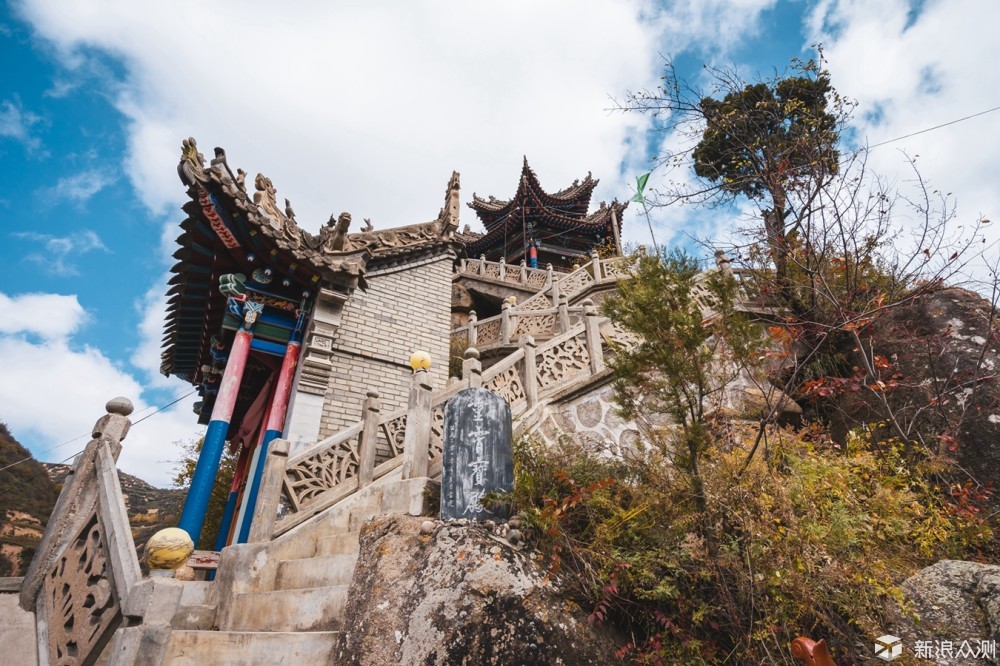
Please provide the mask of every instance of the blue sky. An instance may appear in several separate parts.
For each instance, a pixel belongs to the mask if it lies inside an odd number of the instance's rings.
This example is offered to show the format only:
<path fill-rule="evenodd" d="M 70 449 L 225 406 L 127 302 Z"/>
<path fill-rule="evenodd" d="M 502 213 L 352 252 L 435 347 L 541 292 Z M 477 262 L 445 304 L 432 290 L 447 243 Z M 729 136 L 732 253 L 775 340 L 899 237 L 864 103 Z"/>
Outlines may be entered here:
<path fill-rule="evenodd" d="M 109 397 L 124 393 L 137 404 L 138 418 L 188 392 L 188 387 L 157 375 L 163 299 L 184 193 L 175 173 L 182 138 L 193 135 L 206 155 L 218 144 L 226 148 L 231 166 L 268 174 L 310 231 L 342 209 L 373 220 L 377 228 L 433 219 L 452 169 L 462 172 L 463 195 L 511 195 L 525 154 L 547 188 L 559 189 L 590 171 L 600 180 L 599 199 L 629 198 L 628 188 L 666 138 L 650 132 L 649 118 L 608 112 L 613 98 L 658 84 L 662 54 L 669 54 L 692 82 L 699 83 L 702 63 L 737 66 L 749 78 L 784 70 L 792 57 L 812 57 L 811 44 L 823 42 L 836 87 L 860 102 L 852 135 L 877 143 L 1000 105 L 999 53 L 991 31 L 1000 14 L 993 0 L 779 0 L 577 1 L 486 3 L 301 3 L 280 10 L 267 2 L 163 3 L 21 0 L 0 5 L 0 324 L 0 418 L 41 460 L 62 460 L 83 446 L 84 439 L 47 451 L 87 431 Z M 995 157 L 1000 149 L 1000 112 L 874 150 L 871 164 L 905 189 L 910 183 L 899 148 L 919 155 L 922 173 L 957 198 L 957 223 L 998 215 Z M 189 397 L 135 427 L 121 457 L 124 470 L 165 485 L 178 455 L 176 442 L 199 436 Z M 738 213 L 675 208 L 653 213 L 658 241 L 686 242 L 684 234 L 716 237 Z M 625 239 L 643 243 L 649 235 L 633 207 L 625 221 Z M 462 223 L 476 224 L 466 208 Z"/>

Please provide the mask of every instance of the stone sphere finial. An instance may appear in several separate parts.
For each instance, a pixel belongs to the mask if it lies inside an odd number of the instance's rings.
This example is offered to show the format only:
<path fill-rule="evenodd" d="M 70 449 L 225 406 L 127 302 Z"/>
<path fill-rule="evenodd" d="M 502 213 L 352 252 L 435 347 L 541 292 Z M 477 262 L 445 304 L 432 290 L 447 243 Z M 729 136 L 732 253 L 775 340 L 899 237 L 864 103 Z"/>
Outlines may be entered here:
<path fill-rule="evenodd" d="M 374 399 L 378 399 L 380 397 L 378 391 L 376 390 L 368 390 L 366 393 L 366 397 Z"/>
<path fill-rule="evenodd" d="M 480 352 L 474 347 L 469 347 L 464 353 L 464 359 L 480 359 Z"/>
<path fill-rule="evenodd" d="M 417 350 L 412 353 L 409 359 L 409 363 L 414 372 L 421 370 L 426 370 L 430 368 L 432 364 L 432 360 L 430 354 L 424 351 Z"/>
<path fill-rule="evenodd" d="M 124 416 L 130 415 L 134 409 L 132 402 L 127 398 L 120 396 L 109 400 L 106 404 L 106 411 L 110 414 L 118 414 Z"/>
<path fill-rule="evenodd" d="M 186 564 L 194 550 L 194 544 L 191 538 L 185 530 L 175 527 L 171 527 L 160 530 L 147 541 L 145 548 L 145 559 L 150 571 L 173 571 L 182 567 Z"/>

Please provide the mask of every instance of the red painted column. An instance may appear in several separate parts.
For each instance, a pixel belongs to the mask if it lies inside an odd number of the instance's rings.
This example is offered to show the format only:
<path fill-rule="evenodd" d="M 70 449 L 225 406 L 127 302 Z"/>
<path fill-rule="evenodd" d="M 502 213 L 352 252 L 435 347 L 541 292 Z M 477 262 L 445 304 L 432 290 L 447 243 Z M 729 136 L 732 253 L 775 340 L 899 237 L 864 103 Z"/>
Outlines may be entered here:
<path fill-rule="evenodd" d="M 283 429 L 291 390 L 301 345 L 299 341 L 293 338 L 287 345 L 266 424 L 266 429 L 253 475 L 248 486 L 249 490 L 245 513 L 237 541 L 244 544 L 249 535 L 254 510 L 264 469 L 268 447 L 271 441 L 281 436 Z"/>
<path fill-rule="evenodd" d="M 186 531 L 196 545 L 199 541 L 211 492 L 214 485 L 225 443 L 226 438 L 249 353 L 253 325 L 262 308 L 258 303 L 246 302 L 245 307 L 244 322 L 236 332 L 232 347 L 227 360 L 220 387 L 206 434 L 178 526 Z M 230 307 L 238 307 L 239 303 L 231 299 Z"/>

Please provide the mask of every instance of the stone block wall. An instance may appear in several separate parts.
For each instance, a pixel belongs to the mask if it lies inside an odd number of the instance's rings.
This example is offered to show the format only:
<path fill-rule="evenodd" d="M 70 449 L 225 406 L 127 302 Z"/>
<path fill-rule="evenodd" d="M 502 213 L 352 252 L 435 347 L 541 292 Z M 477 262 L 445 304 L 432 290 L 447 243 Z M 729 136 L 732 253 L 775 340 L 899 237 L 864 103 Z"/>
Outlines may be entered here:
<path fill-rule="evenodd" d="M 368 291 L 356 290 L 344 306 L 340 325 L 333 340 L 331 360 L 333 367 L 323 405 L 319 437 L 324 438 L 358 422 L 366 392 L 374 388 L 381 395 L 383 413 L 406 406 L 411 373 L 408 361 L 412 352 L 419 349 L 429 352 L 434 362 L 429 372 L 434 388 L 443 387 L 447 379 L 451 320 L 451 282 L 454 253 L 444 248 L 437 255 L 414 258 L 407 264 L 368 271 Z"/>
<path fill-rule="evenodd" d="M 618 414 L 613 398 L 613 388 L 609 383 L 584 393 L 545 406 L 536 426 L 531 430 L 532 434 L 553 445 L 563 436 L 573 437 L 593 453 L 600 456 L 619 457 L 634 449 L 640 437 L 640 426 L 633 421 L 625 421 Z"/>

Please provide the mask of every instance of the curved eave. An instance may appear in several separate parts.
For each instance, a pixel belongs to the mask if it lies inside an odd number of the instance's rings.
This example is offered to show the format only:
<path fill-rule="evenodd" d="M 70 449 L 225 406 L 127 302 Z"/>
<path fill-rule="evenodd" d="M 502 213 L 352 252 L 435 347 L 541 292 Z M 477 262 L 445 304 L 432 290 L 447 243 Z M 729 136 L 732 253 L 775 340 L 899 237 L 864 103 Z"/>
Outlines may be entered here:
<path fill-rule="evenodd" d="M 592 178 L 590 173 L 583 179 L 564 189 L 553 193 L 546 192 L 542 187 L 535 173 L 525 159 L 516 194 L 509 200 L 489 200 L 480 198 L 473 193 L 473 201 L 467 205 L 473 209 L 488 231 L 520 207 L 526 206 L 556 209 L 569 215 L 584 216 L 589 207 L 592 194 L 600 180 Z"/>
<path fill-rule="evenodd" d="M 543 242 L 546 237 L 546 229 L 551 230 L 549 236 L 569 232 L 575 232 L 581 235 L 613 234 L 612 220 L 615 220 L 620 232 L 622 221 L 621 214 L 629 204 L 616 201 L 581 219 L 577 219 L 555 214 L 540 216 L 532 216 L 532 220 L 536 225 L 535 233 Z M 483 235 L 466 240 L 466 249 L 469 255 L 475 257 L 483 251 L 503 242 L 505 235 L 520 235 L 522 230 L 520 219 L 510 217 L 502 224 Z"/>

